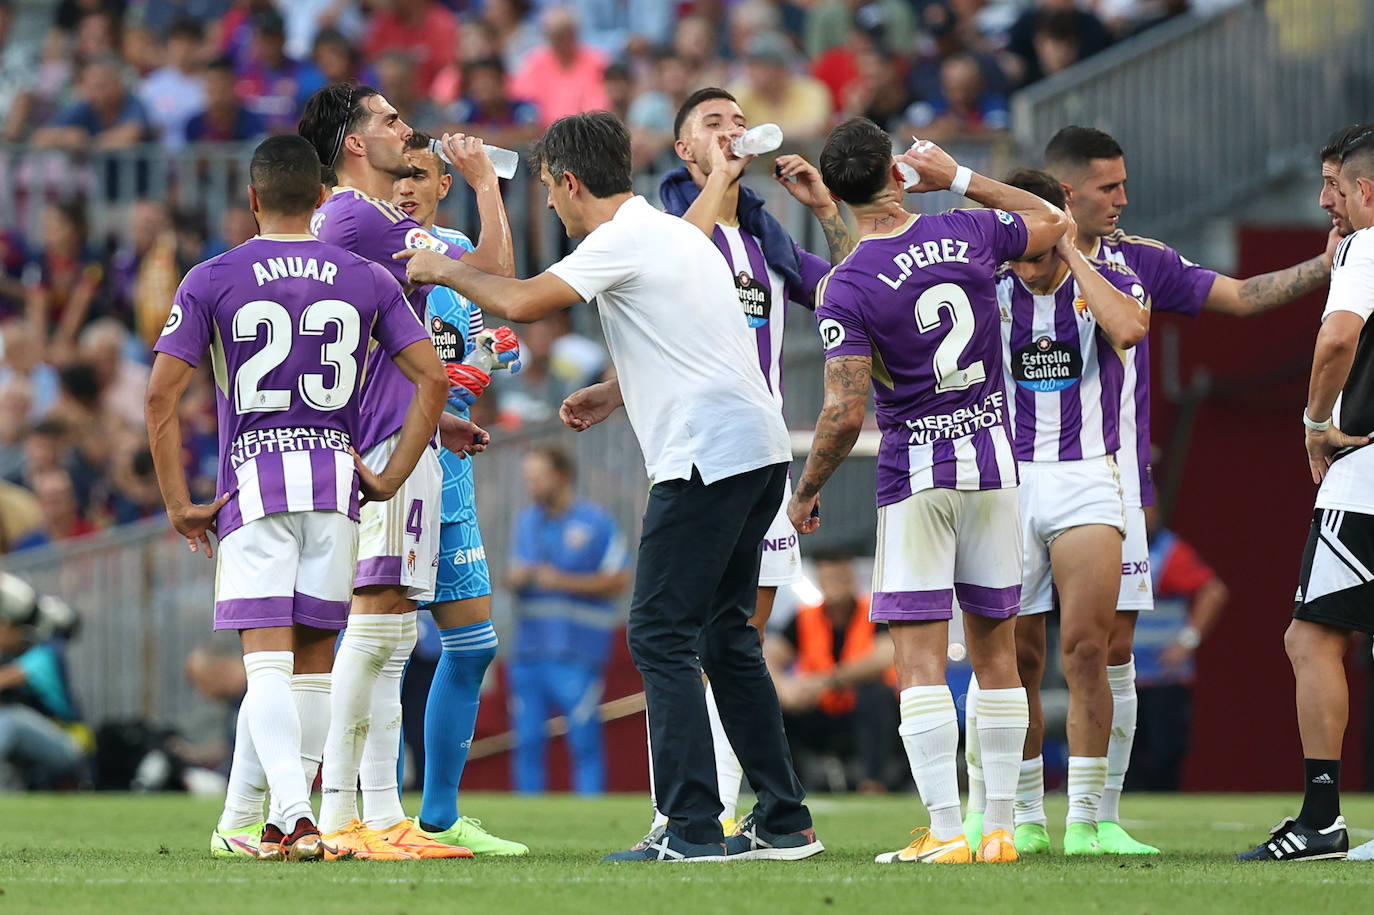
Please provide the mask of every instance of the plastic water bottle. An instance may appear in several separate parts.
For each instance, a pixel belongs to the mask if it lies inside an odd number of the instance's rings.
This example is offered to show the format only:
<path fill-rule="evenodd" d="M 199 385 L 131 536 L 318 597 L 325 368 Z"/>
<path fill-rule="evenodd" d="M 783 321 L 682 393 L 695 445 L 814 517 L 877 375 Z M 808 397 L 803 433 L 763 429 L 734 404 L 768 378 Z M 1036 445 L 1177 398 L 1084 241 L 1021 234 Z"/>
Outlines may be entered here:
<path fill-rule="evenodd" d="M 765 123 L 746 130 L 743 134 L 732 141 L 731 150 L 736 157 L 741 158 L 760 155 L 777 150 L 783 143 L 783 132 L 776 123 Z"/>
<path fill-rule="evenodd" d="M 509 369 L 513 365 L 518 366 L 520 362 L 501 362 L 495 350 L 495 332 L 490 329 L 485 329 L 474 338 L 474 350 L 464 358 L 463 363 L 478 368 L 489 375 L 498 370 Z"/>
<path fill-rule="evenodd" d="M 519 167 L 520 157 L 518 152 L 489 144 L 484 144 L 484 150 L 492 161 L 497 178 L 510 179 L 515 175 Z M 431 139 L 429 149 L 451 166 L 452 163 L 443 150 L 442 143 L 437 139 Z"/>

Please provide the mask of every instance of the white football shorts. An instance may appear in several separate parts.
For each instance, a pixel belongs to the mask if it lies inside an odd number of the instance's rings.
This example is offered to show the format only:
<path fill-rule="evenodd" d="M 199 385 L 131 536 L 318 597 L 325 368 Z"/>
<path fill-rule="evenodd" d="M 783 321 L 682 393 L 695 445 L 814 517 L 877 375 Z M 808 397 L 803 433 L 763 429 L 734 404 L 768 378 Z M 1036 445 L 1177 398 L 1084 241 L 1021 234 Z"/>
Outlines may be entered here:
<path fill-rule="evenodd" d="M 1118 468 L 1112 455 L 1081 460 L 1050 462 L 1019 461 L 1021 514 L 1024 527 L 1024 575 L 1022 593 L 1022 614 L 1048 613 L 1054 606 L 1050 546 L 1057 537 L 1072 528 L 1094 524 L 1108 525 L 1125 534 L 1127 523 Z"/>
<path fill-rule="evenodd" d="M 404 586 L 410 599 L 423 602 L 433 600 L 438 564 L 442 491 L 442 472 L 437 453 L 433 447 L 427 447 L 407 481 L 391 500 L 383 503 L 367 503 L 361 506 L 357 572 L 353 586 Z M 370 469 L 380 473 L 394 449 L 398 433 L 370 448 L 361 458 Z"/>

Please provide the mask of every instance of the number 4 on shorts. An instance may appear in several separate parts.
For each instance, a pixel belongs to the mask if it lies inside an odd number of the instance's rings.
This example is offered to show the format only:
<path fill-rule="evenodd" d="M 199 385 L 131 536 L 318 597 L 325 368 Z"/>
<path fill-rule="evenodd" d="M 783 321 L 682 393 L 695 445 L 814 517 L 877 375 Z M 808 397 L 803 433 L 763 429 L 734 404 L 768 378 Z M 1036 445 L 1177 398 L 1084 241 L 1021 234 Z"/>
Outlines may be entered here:
<path fill-rule="evenodd" d="M 422 517 L 423 501 L 416 499 L 411 501 L 407 516 L 406 527 L 405 529 L 407 533 L 412 535 L 417 544 L 421 539 L 422 531 Z"/>

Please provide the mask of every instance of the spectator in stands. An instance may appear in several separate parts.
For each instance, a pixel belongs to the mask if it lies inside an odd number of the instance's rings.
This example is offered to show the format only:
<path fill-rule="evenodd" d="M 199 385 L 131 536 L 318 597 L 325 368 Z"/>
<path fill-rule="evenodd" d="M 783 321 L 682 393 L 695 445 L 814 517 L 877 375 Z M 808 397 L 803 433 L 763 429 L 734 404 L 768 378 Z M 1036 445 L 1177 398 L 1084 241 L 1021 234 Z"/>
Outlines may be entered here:
<path fill-rule="evenodd" d="M 181 279 L 176 252 L 177 241 L 168 207 L 162 200 L 146 199 L 135 202 L 130 208 L 126 231 L 121 234 L 121 243 L 109 263 L 110 294 L 114 312 L 128 325 L 135 328 L 150 342 L 159 335 L 170 309 L 171 300 Z"/>
<path fill-rule="evenodd" d="M 1155 611 L 1138 616 L 1134 647 L 1138 705 L 1138 722 L 1126 785 L 1127 790 L 1178 791 L 1182 789 L 1182 771 L 1190 746 L 1192 687 L 1196 673 L 1194 653 L 1221 616 L 1230 595 L 1226 586 L 1190 545 L 1159 524 L 1159 513 L 1153 506 L 1145 508 L 1150 540 L 1149 561 L 1155 596 Z"/>
<path fill-rule="evenodd" d="M 1017 20 L 1010 30 L 1008 50 L 1019 59 L 1022 69 L 1020 85 L 1030 84 L 1079 60 L 1084 59 L 1103 50 L 1112 43 L 1111 35 L 1098 17 L 1089 11 L 1078 9 L 1073 0 L 1039 0 L 1035 8 L 1026 10 Z"/>
<path fill-rule="evenodd" d="M 150 127 L 146 111 L 136 97 L 124 85 L 122 61 L 111 53 L 99 57 L 86 64 L 82 70 L 79 82 L 81 100 L 60 113 L 53 124 L 38 129 L 31 140 L 35 146 L 61 148 L 71 151 L 112 150 L 130 147 L 150 138 Z"/>
<path fill-rule="evenodd" d="M 976 58 L 968 54 L 959 54 L 946 59 L 941 65 L 941 90 L 938 95 L 913 106 L 909 116 L 910 125 L 921 137 L 938 143 L 957 136 L 978 136 L 1008 129 L 1010 120 L 1007 100 L 986 91 L 980 66 Z"/>
<path fill-rule="evenodd" d="M 43 529 L 48 543 L 87 535 L 95 532 L 96 528 L 81 513 L 76 490 L 71 476 L 65 469 L 45 470 L 32 479 L 32 489 L 39 502 L 43 517 Z"/>
<path fill-rule="evenodd" d="M 623 123 L 627 120 L 629 109 L 635 93 L 635 81 L 628 65 L 616 61 L 605 68 L 603 79 L 608 103 L 606 108 Z"/>
<path fill-rule="evenodd" d="M 521 334 L 521 371 L 517 374 L 502 373 L 493 382 L 501 423 L 513 426 L 542 422 L 555 417 L 562 402 L 572 392 L 601 380 L 609 364 L 608 356 L 600 344 L 573 332 L 570 312 L 563 310 L 528 325 Z"/>
<path fill-rule="evenodd" d="M 514 96 L 531 100 L 538 108 L 542 127 L 546 127 L 558 118 L 591 110 L 607 109 L 609 105 L 603 79 L 607 61 L 604 54 L 580 43 L 576 13 L 568 7 L 548 7 L 543 13 L 541 19 L 547 44 L 530 52 L 512 82 L 511 91 Z"/>
<path fill-rule="evenodd" d="M 238 709 L 246 692 L 246 674 L 243 666 L 241 644 L 236 633 L 220 631 L 215 633 L 194 648 L 187 656 L 185 668 L 186 679 L 199 695 L 211 703 L 218 721 L 210 726 L 201 740 L 195 742 L 179 741 L 176 746 L 179 755 L 195 764 L 227 773 L 231 759 L 236 729 Z"/>
<path fill-rule="evenodd" d="M 55 418 L 45 417 L 33 425 L 24 437 L 22 449 L 23 453 L 22 467 L 7 481 L 32 489 L 32 481 L 43 473 L 52 470 L 62 469 L 69 449 L 69 430 L 65 423 Z"/>
<path fill-rule="evenodd" d="M 0 350 L 4 351 L 0 363 L 0 386 L 18 380 L 27 382 L 30 404 L 27 420 L 34 423 L 45 416 L 57 402 L 60 386 L 56 369 L 45 361 L 45 348 L 28 320 L 12 319 L 0 324 Z M 14 478 L 5 473 L 6 478 Z"/>
<path fill-rule="evenodd" d="M 294 132 L 300 109 L 302 64 L 285 55 L 285 28 L 283 19 L 274 9 L 258 14 L 253 18 L 250 52 L 238 68 L 236 90 L 240 98 L 246 99 L 245 108 L 261 117 L 268 133 Z"/>
<path fill-rule="evenodd" d="M 366 59 L 375 61 L 388 51 L 401 51 L 409 55 L 414 62 L 421 90 L 426 92 L 443 65 L 449 58 L 458 39 L 458 26 L 454 14 L 436 0 L 384 0 L 376 6 L 370 19 L 363 45 Z"/>
<path fill-rule="evenodd" d="M 512 759 L 512 780 L 516 792 L 541 793 L 546 787 L 545 722 L 558 713 L 567 718 L 567 740 L 573 763 L 573 790 L 587 795 L 605 791 L 605 767 L 599 713 L 606 665 L 610 659 L 611 635 L 620 622 L 615 600 L 630 585 L 629 554 L 615 520 L 603 507 L 575 498 L 575 466 L 565 452 L 549 446 L 530 453 L 524 461 L 525 484 L 534 502 L 519 514 L 513 530 L 507 585 L 515 595 L 515 645 L 508 668 L 511 696 L 511 720 L 517 739 Z"/>
<path fill-rule="evenodd" d="M 815 59 L 829 49 L 845 44 L 855 26 L 864 31 L 881 30 L 888 47 L 895 49 L 910 49 L 915 43 L 915 17 L 913 13 L 913 4 L 899 0 L 824 0 L 811 8 L 806 19 L 804 48 L 808 58 Z"/>
<path fill-rule="evenodd" d="M 637 48 L 656 47 L 669 41 L 676 18 L 674 4 L 667 2 L 658 3 L 652 2 L 627 3 L 622 0 L 572 0 L 570 5 L 576 10 L 587 44 L 599 50 L 611 60 L 634 55 Z"/>
<path fill-rule="evenodd" d="M 677 110 L 692 90 L 691 72 L 683 59 L 670 49 L 660 50 L 655 59 L 652 74 L 651 87 L 637 95 L 631 103 L 625 120 L 632 139 L 632 160 L 638 168 L 649 168 L 659 156 L 672 147 L 675 140 L 672 129 Z"/>
<path fill-rule="evenodd" d="M 57 364 L 69 357 L 77 335 L 83 325 L 104 282 L 105 272 L 100 260 L 86 247 L 88 231 L 84 202 L 77 198 L 63 202 L 50 204 L 45 208 L 43 224 L 43 249 L 35 261 L 36 270 L 29 271 L 34 280 L 28 291 L 25 315 L 37 335 L 39 347 L 50 347 L 47 357 Z"/>
<path fill-rule="evenodd" d="M 32 387 L 26 378 L 15 376 L 0 385 L 0 478 L 8 478 L 21 473 L 24 465 L 23 443 L 29 424 L 28 416 L 32 406 Z"/>
<path fill-rule="evenodd" d="M 300 94 L 297 103 L 302 109 L 305 100 L 317 90 L 331 84 L 347 82 L 357 77 L 359 66 L 358 54 L 354 45 L 343 33 L 333 29 L 323 29 L 317 34 L 308 60 L 304 62 L 298 79 Z M 288 36 L 290 27 L 288 22 Z"/>
<path fill-rule="evenodd" d="M 206 257 L 214 256 L 241 244 L 257 234 L 257 224 L 252 212 L 246 205 L 229 206 L 222 214 L 217 231 L 206 245 Z"/>
<path fill-rule="evenodd" d="M 266 125 L 259 115 L 246 109 L 240 102 L 236 89 L 236 78 L 233 65 L 229 58 L 223 57 L 212 62 L 207 66 L 205 78 L 206 100 L 205 109 L 187 122 L 186 133 L 189 142 L 240 142 L 254 139 L 266 133 Z"/>
<path fill-rule="evenodd" d="M 34 590 L 11 574 L 0 585 L 0 766 L 10 769 L 1 787 L 31 790 L 73 786 L 85 780 L 85 752 L 76 736 L 79 720 L 65 660 L 65 637 L 48 632 Z"/>
<path fill-rule="evenodd" d="M 142 362 L 128 355 L 132 340 L 130 332 L 120 321 L 110 316 L 93 321 L 79 336 L 79 358 L 93 369 L 99 389 L 99 395 L 102 408 L 115 418 L 134 428 L 142 427 L 145 422 L 142 403 L 147 387 L 150 368 Z M 168 295 L 167 303 L 169 311 L 173 289 Z"/>
<path fill-rule="evenodd" d="M 870 46 L 856 54 L 858 79 L 849 86 L 844 117 L 862 116 L 871 120 L 893 136 L 900 136 L 912 101 L 897 62 L 878 48 Z"/>
<path fill-rule="evenodd" d="M 778 123 L 788 141 L 813 140 L 823 137 L 831 120 L 831 98 L 825 86 L 809 75 L 795 75 L 789 72 L 789 64 L 792 54 L 786 39 L 778 33 L 763 33 L 754 37 L 748 46 L 747 75 L 745 80 L 730 87 L 750 124 Z"/>
<path fill-rule="evenodd" d="M 46 542 L 42 530 L 42 514 L 37 500 L 28 489 L 7 480 L 0 480 L 0 554 L 18 551 Z"/>
<path fill-rule="evenodd" d="M 815 571 L 822 599 L 801 604 L 794 618 L 766 639 L 763 650 L 784 713 L 784 723 L 802 781 L 809 789 L 822 786 L 843 791 L 852 783 L 862 791 L 880 792 L 887 789 L 889 763 L 899 742 L 897 733 L 898 711 L 893 643 L 884 626 L 869 621 L 870 596 L 857 590 L 851 556 L 835 554 L 815 557 Z M 832 774 L 838 759 L 847 776 L 842 780 Z"/>
<path fill-rule="evenodd" d="M 12 113 L 16 113 L 22 99 L 36 82 L 38 67 L 38 48 L 28 41 L 20 40 L 13 33 L 15 17 L 14 0 L 0 0 L 0 125 L 8 124 Z"/>
<path fill-rule="evenodd" d="M 80 17 L 72 42 L 73 56 L 78 68 L 100 57 L 112 55 L 124 61 L 120 37 L 120 27 L 121 17 L 118 12 L 102 11 L 92 11 Z"/>
<path fill-rule="evenodd" d="M 463 95 L 445 111 L 444 123 L 456 125 L 456 129 L 478 135 L 485 141 L 506 148 L 521 148 L 541 133 L 538 110 L 532 102 L 512 98 L 507 94 L 504 64 L 501 57 L 494 57 L 474 60 L 464 65 L 462 73 Z"/>
<path fill-rule="evenodd" d="M 156 35 L 145 25 L 136 22 L 126 24 L 122 27 L 119 53 L 136 86 L 141 85 L 142 81 L 162 64 L 163 50 Z"/>
<path fill-rule="evenodd" d="M 191 118 L 205 107 L 205 88 L 198 57 L 204 38 L 203 28 L 192 20 L 178 20 L 171 28 L 166 39 L 164 64 L 143 79 L 138 90 L 139 98 L 147 111 L 151 122 L 166 149 L 174 151 L 182 147 L 186 140 L 186 125 Z"/>
<path fill-rule="evenodd" d="M 672 50 L 687 68 L 689 92 L 699 86 L 720 86 L 729 81 L 727 68 L 718 53 L 719 41 L 715 25 L 706 16 L 690 15 L 680 20 L 674 32 Z"/>
<path fill-rule="evenodd" d="M 928 100 L 941 96 L 941 68 L 946 59 L 961 54 L 971 55 L 977 60 L 987 91 L 1000 96 L 1008 96 L 1012 83 L 1009 72 L 1021 72 L 1020 59 L 994 47 L 967 21 L 973 13 L 958 14 L 953 5 L 943 0 L 933 0 L 921 10 L 921 26 L 931 39 L 912 65 L 906 82 L 915 99 Z"/>
<path fill-rule="evenodd" d="M 742 0 L 727 9 L 726 24 L 728 43 L 727 50 L 732 63 L 740 63 L 748 60 L 750 45 L 761 35 L 783 35 L 782 14 L 777 5 L 767 0 Z M 789 42 L 788 47 L 789 56 L 794 49 Z M 735 75 L 740 75 L 737 68 Z"/>
<path fill-rule="evenodd" d="M 531 0 L 486 0 L 482 9 L 482 22 L 492 30 L 497 51 L 502 57 L 508 73 L 519 72 L 528 54 L 543 44 L 543 38 L 537 25 L 531 21 L 530 13 L 532 8 Z"/>
<path fill-rule="evenodd" d="M 228 58 L 236 70 L 247 64 L 252 52 L 252 44 L 255 16 L 274 10 L 273 0 L 232 0 L 232 4 L 223 17 L 212 22 L 206 44 L 211 50 L 206 55 L 213 59 L 223 56 Z"/>
<path fill-rule="evenodd" d="M 287 56 L 302 61 L 311 56 L 318 47 L 319 36 L 327 32 L 340 37 L 350 44 L 360 40 L 366 31 L 367 22 L 356 0 L 278 0 L 277 9 L 284 19 L 286 39 L 285 52 Z"/>
<path fill-rule="evenodd" d="M 57 114 L 75 101 L 73 81 L 76 67 L 63 32 L 53 29 L 44 40 L 32 80 L 15 100 L 4 125 L 3 139 L 8 142 L 19 142 L 29 136 L 34 126 L 47 124 L 56 119 Z"/>
<path fill-rule="evenodd" d="M 439 110 L 425 93 L 417 78 L 416 62 L 406 51 L 388 51 L 374 62 L 377 88 L 398 111 L 405 122 L 416 129 L 437 129 L 440 121 Z"/>
<path fill-rule="evenodd" d="M 117 460 L 110 478 L 111 487 L 106 508 L 110 523 L 120 525 L 158 516 L 163 512 L 163 505 L 150 452 L 146 446 L 122 456 Z"/>

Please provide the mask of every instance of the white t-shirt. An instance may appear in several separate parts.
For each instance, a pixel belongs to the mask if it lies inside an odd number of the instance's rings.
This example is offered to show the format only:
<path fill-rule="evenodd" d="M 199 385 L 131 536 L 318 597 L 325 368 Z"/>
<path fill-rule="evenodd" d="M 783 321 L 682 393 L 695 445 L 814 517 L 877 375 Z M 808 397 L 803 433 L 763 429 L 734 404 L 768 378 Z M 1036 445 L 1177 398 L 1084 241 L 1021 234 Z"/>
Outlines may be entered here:
<path fill-rule="evenodd" d="M 713 243 L 689 222 L 654 209 L 641 195 L 625 200 L 612 219 L 593 230 L 572 253 L 547 270 L 570 285 L 585 302 L 596 298 L 607 344 L 618 373 L 626 411 L 643 450 L 650 482 L 690 478 L 694 465 L 707 485 L 736 474 L 791 460 L 789 438 L 783 418 L 760 373 L 754 337 L 745 320 L 728 266 Z"/>
<path fill-rule="evenodd" d="M 1336 311 L 1352 312 L 1367 322 L 1374 309 L 1374 229 L 1363 229 L 1346 238 L 1336 252 L 1323 320 Z M 1315 507 L 1374 515 L 1374 443 L 1354 450 L 1338 458 L 1331 466 L 1318 491 Z M 1364 428 L 1374 400 L 1374 374 L 1374 343 L 1363 334 L 1346 384 L 1334 407 L 1333 420 L 1339 428 L 1351 434 L 1370 434 L 1371 428 Z M 1355 399 L 1346 407 L 1347 392 Z"/>

